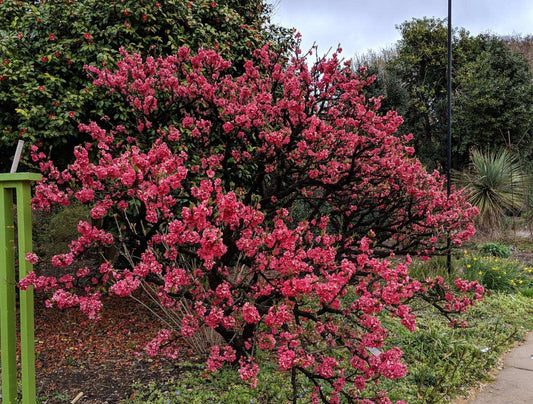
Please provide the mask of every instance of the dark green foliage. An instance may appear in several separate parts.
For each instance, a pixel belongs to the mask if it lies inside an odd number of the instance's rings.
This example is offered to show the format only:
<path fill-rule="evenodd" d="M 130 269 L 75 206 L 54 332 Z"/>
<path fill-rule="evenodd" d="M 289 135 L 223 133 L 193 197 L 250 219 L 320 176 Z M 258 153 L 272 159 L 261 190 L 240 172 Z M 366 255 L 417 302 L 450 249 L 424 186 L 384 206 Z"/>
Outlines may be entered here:
<path fill-rule="evenodd" d="M 269 7 L 261 0 L 236 1 L 232 0 L 208 1 L 164 0 L 124 0 L 117 2 L 82 0 L 71 1 L 47 0 L 39 2 L 27 0 L 4 0 L 0 5 L 0 128 L 2 132 L 0 139 L 0 153 L 11 157 L 18 139 L 42 145 L 47 153 L 51 147 L 55 162 L 70 161 L 73 145 L 82 142 L 77 128 L 78 124 L 100 119 L 105 112 L 109 119 L 125 122 L 130 119 L 130 107 L 117 95 L 113 98 L 92 86 L 83 65 L 110 65 L 119 59 L 119 49 L 150 55 L 165 55 L 173 53 L 181 46 L 186 45 L 194 50 L 201 46 L 218 49 L 225 59 L 232 61 L 234 69 L 239 70 L 255 49 L 267 43 L 277 46 L 282 53 L 286 43 L 285 30 L 272 26 L 265 28 L 269 20 Z M 0 163 L 0 171 L 5 171 L 10 161 L 5 157 Z"/>
<path fill-rule="evenodd" d="M 462 165 L 468 160 L 468 153 L 473 147 L 480 146 L 494 148 L 509 146 L 518 147 L 524 156 L 530 156 L 533 149 L 530 131 L 533 126 L 533 97 L 532 74 L 527 61 L 522 54 L 512 52 L 502 39 L 488 35 L 480 35 L 470 40 L 471 51 L 467 60 L 457 66 L 454 85 L 454 117 L 453 124 L 455 139 L 455 156 Z"/>
<path fill-rule="evenodd" d="M 77 228 L 79 220 L 89 220 L 89 213 L 86 206 L 79 204 L 75 204 L 70 206 L 57 208 L 49 212 L 35 212 L 33 221 L 34 249 L 39 256 L 50 259 L 54 255 L 68 252 L 68 244 L 78 237 Z"/>
<path fill-rule="evenodd" d="M 398 42 L 397 55 L 388 65 L 388 74 L 400 81 L 405 91 L 405 96 L 396 108 L 404 118 L 404 124 L 400 130 L 414 135 L 414 146 L 418 157 L 429 167 L 441 169 L 446 168 L 446 131 L 447 123 L 446 116 L 447 31 L 443 20 L 424 18 L 404 22 L 397 27 L 403 38 Z M 468 38 L 468 33 L 462 29 L 453 32 L 453 44 L 455 51 L 454 62 L 458 62 L 462 57 L 462 49 Z"/>
<path fill-rule="evenodd" d="M 523 289 L 520 291 L 521 293 L 524 297 L 533 298 L 533 288 L 526 288 L 528 289 Z"/>

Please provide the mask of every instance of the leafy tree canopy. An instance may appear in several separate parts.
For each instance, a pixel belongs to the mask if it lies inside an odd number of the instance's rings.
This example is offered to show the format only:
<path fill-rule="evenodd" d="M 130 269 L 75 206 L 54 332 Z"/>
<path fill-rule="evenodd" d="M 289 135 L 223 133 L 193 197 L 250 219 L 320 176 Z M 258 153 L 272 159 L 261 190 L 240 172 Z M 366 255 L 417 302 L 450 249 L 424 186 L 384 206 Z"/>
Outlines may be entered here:
<path fill-rule="evenodd" d="M 518 145 L 530 155 L 531 150 L 529 133 L 533 123 L 533 96 L 532 71 L 522 53 L 512 51 L 503 39 L 490 35 L 484 34 L 473 37 L 465 29 L 455 28 L 452 35 L 453 57 L 453 92 L 452 96 L 453 110 L 453 164 L 455 169 L 462 169 L 468 164 L 469 150 L 476 145 L 487 148 L 508 145 Z M 408 20 L 397 27 L 402 36 L 395 49 L 383 51 L 381 55 L 363 58 L 354 66 L 369 65 L 369 73 L 378 73 L 376 82 L 369 89 L 370 95 L 384 94 L 383 106 L 397 111 L 404 117 L 404 124 L 399 131 L 413 133 L 416 153 L 426 166 L 434 168 L 444 168 L 446 163 L 447 103 L 447 28 L 445 20 L 430 18 Z"/>
<path fill-rule="evenodd" d="M 458 66 L 455 78 L 454 105 L 454 115 L 453 124 L 455 139 L 454 149 L 458 162 L 461 166 L 467 163 L 469 152 L 476 146 L 494 149 L 500 147 L 520 147 L 525 156 L 530 156 L 533 149 L 531 133 L 533 126 L 533 77 L 527 61 L 522 54 L 513 52 L 502 39 L 489 35 L 481 35 L 472 39 L 472 53 L 468 60 Z"/>

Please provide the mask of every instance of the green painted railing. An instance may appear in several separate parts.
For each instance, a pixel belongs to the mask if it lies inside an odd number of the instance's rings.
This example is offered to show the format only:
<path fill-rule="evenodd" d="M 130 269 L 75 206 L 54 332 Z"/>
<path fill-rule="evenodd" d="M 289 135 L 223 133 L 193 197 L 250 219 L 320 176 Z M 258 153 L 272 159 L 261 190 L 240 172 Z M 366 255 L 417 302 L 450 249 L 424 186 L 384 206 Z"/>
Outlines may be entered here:
<path fill-rule="evenodd" d="M 25 254 L 32 251 L 31 189 L 31 182 L 41 180 L 41 175 L 34 173 L 12 173 L 8 174 L 0 174 L 0 328 L 2 387 L 2 403 L 18 403 L 17 396 L 16 332 L 16 290 L 15 267 L 15 241 L 14 196 L 16 196 L 16 206 L 18 247 L 19 279 L 25 277 L 32 268 L 32 264 L 25 260 Z M 36 402 L 34 326 L 33 287 L 29 287 L 26 291 L 19 291 L 20 334 L 21 360 L 22 403 L 32 404 Z"/>

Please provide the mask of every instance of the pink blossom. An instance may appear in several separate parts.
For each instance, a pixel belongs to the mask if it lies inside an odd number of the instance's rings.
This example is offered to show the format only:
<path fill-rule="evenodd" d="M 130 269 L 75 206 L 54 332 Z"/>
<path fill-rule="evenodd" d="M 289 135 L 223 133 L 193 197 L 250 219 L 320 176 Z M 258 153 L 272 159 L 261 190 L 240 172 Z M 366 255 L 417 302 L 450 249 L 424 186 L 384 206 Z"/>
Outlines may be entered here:
<path fill-rule="evenodd" d="M 62 254 L 56 255 L 52 257 L 52 264 L 57 267 L 61 267 L 64 268 L 70 265 L 74 262 L 74 258 L 72 253 L 68 253 L 66 254 Z"/>
<path fill-rule="evenodd" d="M 278 351 L 278 361 L 280 370 L 285 370 L 290 369 L 293 365 L 295 360 L 296 354 L 293 350 L 288 349 L 285 347 L 281 347 Z"/>
<path fill-rule="evenodd" d="M 78 269 L 76 276 L 79 277 L 85 277 L 89 275 L 90 273 L 90 269 L 87 267 L 82 268 Z"/>
<path fill-rule="evenodd" d="M 259 372 L 259 367 L 256 363 L 252 363 L 242 360 L 240 362 L 240 367 L 238 371 L 241 379 L 245 381 L 250 381 L 251 387 L 255 388 L 258 382 L 257 375 Z"/>
<path fill-rule="evenodd" d="M 79 297 L 79 303 L 80 309 L 83 313 L 87 315 L 89 319 L 96 319 L 103 308 L 100 298 L 99 291 L 94 294 L 90 295 L 86 297 Z"/>
<path fill-rule="evenodd" d="M 255 307 L 248 302 L 246 302 L 243 306 L 242 311 L 243 317 L 246 322 L 250 324 L 256 323 L 260 321 L 261 317 L 259 313 Z"/>
<path fill-rule="evenodd" d="M 168 329 L 163 329 L 158 332 L 155 338 L 146 345 L 144 349 L 148 356 L 153 357 L 157 356 L 160 350 L 162 345 L 166 343 L 171 337 L 171 333 Z"/>
<path fill-rule="evenodd" d="M 33 253 L 26 253 L 25 258 L 29 263 L 33 264 L 37 264 L 37 263 L 39 259 L 37 255 Z"/>
<path fill-rule="evenodd" d="M 133 277 L 131 273 L 127 273 L 124 279 L 119 280 L 112 286 L 111 286 L 110 290 L 119 296 L 123 297 L 131 295 L 132 292 L 138 289 L 141 283 L 139 279 Z"/>
<path fill-rule="evenodd" d="M 75 193 L 75 195 L 78 200 L 83 203 L 91 201 L 94 199 L 94 190 L 85 188 Z"/>
<path fill-rule="evenodd" d="M 91 210 L 90 214 L 93 219 L 97 220 L 102 218 L 107 212 L 107 210 L 104 205 L 98 205 L 91 209 Z"/>

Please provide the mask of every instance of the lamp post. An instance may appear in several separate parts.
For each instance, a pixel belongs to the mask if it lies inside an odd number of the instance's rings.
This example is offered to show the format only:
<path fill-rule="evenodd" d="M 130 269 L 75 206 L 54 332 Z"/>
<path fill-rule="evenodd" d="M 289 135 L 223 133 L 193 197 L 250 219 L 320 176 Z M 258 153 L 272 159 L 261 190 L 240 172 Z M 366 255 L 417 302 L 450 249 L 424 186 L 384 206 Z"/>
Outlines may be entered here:
<path fill-rule="evenodd" d="M 452 110 L 452 100 L 451 96 L 452 88 L 452 0 L 448 0 L 447 39 L 447 115 L 447 196 L 449 197 L 451 190 L 451 171 L 452 155 L 451 151 L 452 143 L 452 130 L 451 126 Z M 451 273 L 451 247 L 450 236 L 448 233 L 447 244 L 447 265 L 448 273 Z"/>

